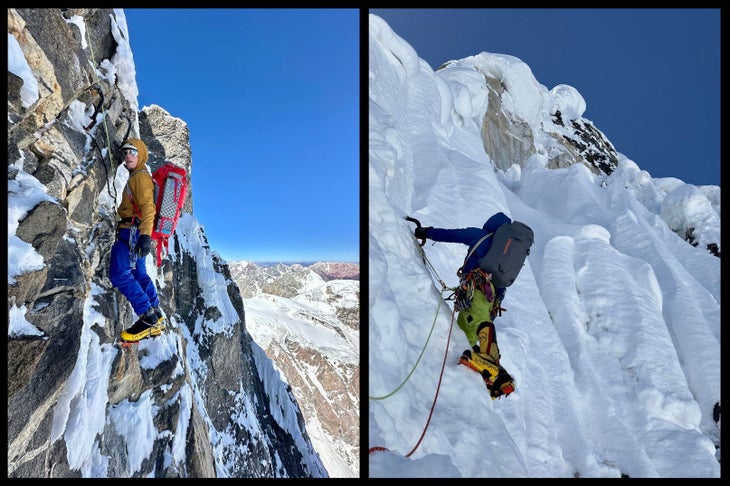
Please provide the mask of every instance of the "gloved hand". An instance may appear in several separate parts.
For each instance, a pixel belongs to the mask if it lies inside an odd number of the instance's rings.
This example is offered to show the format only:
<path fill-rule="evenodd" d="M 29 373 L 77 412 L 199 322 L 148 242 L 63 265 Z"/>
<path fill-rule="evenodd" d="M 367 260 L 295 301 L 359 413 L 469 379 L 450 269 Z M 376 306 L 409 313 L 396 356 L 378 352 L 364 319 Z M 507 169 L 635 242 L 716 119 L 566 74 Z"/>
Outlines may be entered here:
<path fill-rule="evenodd" d="M 150 252 L 152 247 L 151 236 L 143 234 L 139 236 L 135 249 L 138 258 L 143 258 L 147 256 Z"/>
<path fill-rule="evenodd" d="M 426 234 L 427 230 L 431 229 L 434 227 L 430 226 L 428 227 L 416 227 L 414 231 L 414 234 L 417 239 L 425 239 L 427 238 Z"/>

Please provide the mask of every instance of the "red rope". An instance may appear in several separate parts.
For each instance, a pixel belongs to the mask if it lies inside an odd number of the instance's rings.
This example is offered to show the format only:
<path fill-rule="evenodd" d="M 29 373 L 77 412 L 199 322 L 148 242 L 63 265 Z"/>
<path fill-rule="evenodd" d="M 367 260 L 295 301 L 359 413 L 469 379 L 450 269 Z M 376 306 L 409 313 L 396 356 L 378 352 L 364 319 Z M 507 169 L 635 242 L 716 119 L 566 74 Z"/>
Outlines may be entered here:
<path fill-rule="evenodd" d="M 448 355 L 448 349 L 450 341 L 451 332 L 453 328 L 453 324 L 455 309 L 453 310 L 451 319 L 445 352 L 441 370 L 435 395 L 430 411 L 428 419 L 423 431 L 416 445 L 405 457 L 411 456 L 419 446 L 424 437 L 427 430 L 429 426 L 437 400 L 441 385 L 444 371 L 446 363 L 446 359 Z"/>
<path fill-rule="evenodd" d="M 373 452 L 382 451 L 388 451 L 388 449 L 384 447 L 378 446 L 374 447 L 371 447 L 369 450 L 369 454 L 372 454 Z"/>
<path fill-rule="evenodd" d="M 430 424 L 430 423 L 439 393 L 448 354 L 448 349 L 450 341 L 451 332 L 453 328 L 453 323 L 455 312 L 455 308 L 452 313 L 445 353 L 435 395 L 426 424 L 418 441 L 414 448 L 409 453 L 404 456 L 406 457 L 410 457 L 420 445 Z M 369 448 L 369 454 L 379 451 L 389 451 L 386 447 L 379 446 Z"/>

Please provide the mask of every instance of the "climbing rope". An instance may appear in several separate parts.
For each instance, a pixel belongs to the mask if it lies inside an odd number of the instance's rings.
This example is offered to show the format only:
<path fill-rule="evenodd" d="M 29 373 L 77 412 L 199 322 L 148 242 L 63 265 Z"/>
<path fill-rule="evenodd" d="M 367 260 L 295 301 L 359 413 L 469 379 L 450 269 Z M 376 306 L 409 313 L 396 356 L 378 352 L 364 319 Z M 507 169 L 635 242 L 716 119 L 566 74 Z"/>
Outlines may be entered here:
<path fill-rule="evenodd" d="M 377 447 L 373 447 L 369 448 L 369 454 L 372 454 L 373 452 L 382 451 L 386 451 L 390 450 L 386 448 L 381 446 L 375 446 Z"/>
<path fill-rule="evenodd" d="M 423 261 L 427 268 L 430 272 L 442 286 L 442 290 L 455 290 L 455 288 L 449 288 L 445 283 L 440 277 L 436 271 L 434 267 L 428 258 L 423 248 L 425 244 L 425 239 L 419 244 L 414 237 L 413 241 L 421 255 Z M 416 227 L 421 227 L 421 223 L 417 219 L 407 216 L 404 218 L 408 221 L 413 222 L 418 226 Z M 449 300 L 448 298 L 445 300 Z"/>
<path fill-rule="evenodd" d="M 107 120 L 106 111 L 103 106 L 104 104 L 104 95 L 102 90 L 98 73 L 98 66 L 96 66 L 94 52 L 89 32 L 90 32 L 86 25 L 86 19 L 84 19 L 84 28 L 87 39 L 87 43 L 91 52 L 91 60 L 92 69 L 95 80 L 91 88 L 97 91 L 100 97 L 99 104 L 95 106 L 95 111 L 91 117 L 92 121 L 85 129 L 88 133 L 92 127 L 96 124 L 96 117 L 101 111 L 102 117 L 102 122 L 106 139 L 107 152 L 109 159 L 111 172 L 115 174 L 116 172 L 112 155 L 112 147 Z M 102 165 L 105 170 L 107 182 L 107 192 L 113 200 L 116 200 L 116 187 L 113 196 L 109 188 L 110 182 L 109 171 L 106 170 L 106 166 L 104 162 Z M 99 154 L 100 158 L 103 162 L 105 158 L 100 149 L 95 136 L 92 137 L 93 142 Z"/>
<path fill-rule="evenodd" d="M 418 365 L 424 354 L 433 332 L 439 313 L 443 301 L 452 299 L 454 295 L 444 298 L 442 293 L 445 291 L 454 291 L 457 289 L 447 287 L 445 283 L 441 280 L 422 247 L 422 245 L 418 245 L 415 239 L 413 240 L 421 254 L 424 263 L 427 267 L 442 285 L 441 295 L 428 336 L 416 361 L 410 371 L 401 383 L 391 392 L 381 396 L 369 396 L 369 400 L 381 400 L 389 397 L 393 395 L 403 387 L 408 381 Z M 405 219 L 416 222 L 420 227 L 420 223 L 416 220 L 408 217 Z"/>
<path fill-rule="evenodd" d="M 403 387 L 415 370 L 421 359 L 430 340 L 443 301 L 451 299 L 454 294 L 446 298 L 443 297 L 443 291 L 455 291 L 455 288 L 449 288 L 439 276 L 423 249 L 423 243 L 419 245 L 414 238 L 417 247 L 420 252 L 425 265 L 442 286 L 439 302 L 428 337 L 413 367 L 401 384 L 391 392 L 385 395 L 376 397 L 368 396 L 372 400 L 381 400 L 390 397 Z M 445 368 L 456 309 L 452 310 L 446 346 L 441 370 L 436 391 L 425 426 L 416 444 L 413 448 L 405 457 L 410 457 L 417 449 L 420 445 L 430 424 L 439 393 Z M 387 451 L 387 448 L 381 446 L 369 447 L 369 454 L 379 451 Z M 420 222 L 412 218 L 406 217 L 407 220 L 414 222 L 420 227 Z"/>
<path fill-rule="evenodd" d="M 379 396 L 369 396 L 369 400 L 382 400 L 389 397 L 393 395 L 401 389 L 406 383 L 408 381 L 415 370 L 424 354 L 433 332 L 439 313 L 441 305 L 444 299 L 440 298 L 435 315 L 433 320 L 432 325 L 427 338 L 415 363 L 410 371 L 401 383 L 394 390 L 389 393 L 385 395 Z"/>
<path fill-rule="evenodd" d="M 109 134 L 109 132 L 106 121 L 106 114 L 103 108 L 103 93 L 101 90 L 100 80 L 97 72 L 98 70 L 98 66 L 96 66 L 93 45 L 89 34 L 89 30 L 86 26 L 86 19 L 84 19 L 84 25 L 88 43 L 91 53 L 91 62 L 95 79 L 95 86 L 98 90 L 101 96 L 101 101 L 99 105 L 101 107 L 101 111 L 103 118 L 103 125 L 105 132 L 110 163 L 110 168 L 114 171 L 113 160 L 111 154 L 111 144 Z M 95 123 L 95 117 L 99 111 L 99 107 L 97 107 L 93 116 L 94 122 L 89 125 L 90 129 Z"/>
<path fill-rule="evenodd" d="M 448 354 L 448 348 L 450 343 L 451 333 L 453 327 L 453 323 L 455 311 L 452 311 L 452 315 L 449 327 L 449 333 L 447 338 L 446 349 L 444 355 L 444 357 L 436 391 L 431 407 L 428 418 L 421 435 L 418 441 L 414 447 L 405 457 L 410 457 L 420 445 L 424 437 L 429 426 L 438 397 Z"/>
<path fill-rule="evenodd" d="M 451 334 L 453 326 L 455 311 L 452 311 L 451 319 L 449 327 L 449 331 L 447 339 L 446 348 L 435 394 L 426 423 L 420 436 L 416 444 L 411 451 L 406 454 L 405 457 L 410 457 L 417 449 L 420 445 L 427 431 L 431 421 L 433 413 L 439 394 L 448 354 L 448 350 L 450 343 Z M 379 451 L 387 451 L 387 448 L 380 446 L 377 446 L 369 448 L 369 454 Z"/>

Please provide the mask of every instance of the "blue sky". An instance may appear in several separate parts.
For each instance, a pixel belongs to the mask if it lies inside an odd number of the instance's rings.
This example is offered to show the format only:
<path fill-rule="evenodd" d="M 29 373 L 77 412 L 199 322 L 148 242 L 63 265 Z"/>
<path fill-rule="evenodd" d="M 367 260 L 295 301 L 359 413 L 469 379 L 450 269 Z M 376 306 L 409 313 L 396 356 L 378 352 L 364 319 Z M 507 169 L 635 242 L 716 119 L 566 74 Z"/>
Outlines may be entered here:
<path fill-rule="evenodd" d="M 228 260 L 303 262 L 308 261 L 359 261 L 359 254 L 359 67 L 359 13 L 357 9 L 125 9 L 136 73 L 140 108 L 155 104 L 188 123 L 192 153 L 192 184 L 195 216 L 204 228 L 212 249 Z"/>
<path fill-rule="evenodd" d="M 587 107 L 583 116 L 604 133 L 617 149 L 653 177 L 675 177 L 693 185 L 720 185 L 720 8 L 712 9 L 369 9 L 389 24 L 393 31 L 406 41 L 435 69 L 445 62 L 487 52 L 513 55 L 526 63 L 539 83 L 550 89 L 559 84 L 574 86 L 585 100 Z"/>

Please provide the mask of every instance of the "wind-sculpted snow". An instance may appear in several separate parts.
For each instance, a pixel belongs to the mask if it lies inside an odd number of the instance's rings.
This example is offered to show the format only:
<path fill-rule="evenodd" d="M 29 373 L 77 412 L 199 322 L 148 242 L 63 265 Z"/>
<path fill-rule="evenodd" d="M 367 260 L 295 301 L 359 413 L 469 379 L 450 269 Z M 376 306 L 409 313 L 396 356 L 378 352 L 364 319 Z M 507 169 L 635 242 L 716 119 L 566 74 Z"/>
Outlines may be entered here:
<path fill-rule="evenodd" d="M 568 84 L 549 89 L 537 82 L 528 66 L 513 56 L 485 52 L 446 63 L 435 72 L 420 62 L 418 72 L 393 62 L 393 51 L 403 52 L 402 40 L 377 16 L 369 15 L 369 331 L 369 476 L 379 477 L 719 477 L 720 328 L 719 187 L 694 187 L 672 178 L 654 179 L 623 154 L 583 115 L 590 101 Z M 516 392 L 493 402 L 480 376 L 457 364 L 457 357 L 470 346 L 456 323 L 450 296 L 468 248 L 462 244 L 427 241 L 421 249 L 405 216 L 417 218 L 423 226 L 446 228 L 480 227 L 498 210 L 532 227 L 536 239 L 518 278 L 505 294 L 502 315 L 494 319 L 502 366 L 514 377 Z M 444 117 L 445 101 L 453 105 Z"/>

